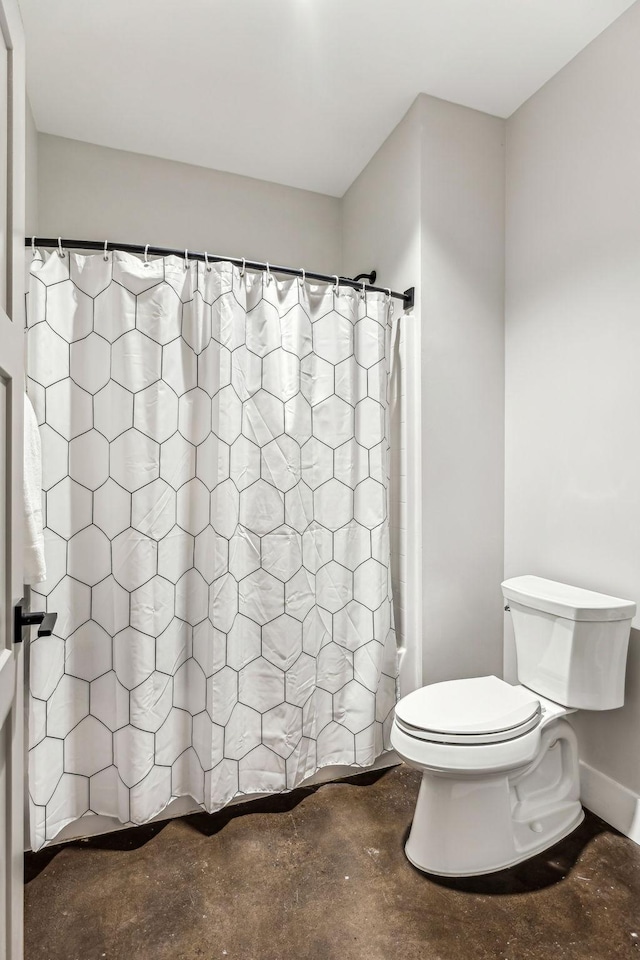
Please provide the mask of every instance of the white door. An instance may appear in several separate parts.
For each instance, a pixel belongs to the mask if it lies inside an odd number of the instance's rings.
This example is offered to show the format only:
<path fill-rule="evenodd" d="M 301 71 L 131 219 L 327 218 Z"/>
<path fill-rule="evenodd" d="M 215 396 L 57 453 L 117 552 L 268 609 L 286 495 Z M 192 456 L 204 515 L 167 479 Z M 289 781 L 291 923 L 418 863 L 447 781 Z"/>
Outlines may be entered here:
<path fill-rule="evenodd" d="M 22 595 L 22 433 L 24 378 L 23 350 L 24 302 L 24 134 L 25 112 L 24 44 L 17 0 L 0 0 L 0 31 L 3 41 L 0 45 L 0 960 L 23 960 L 23 727 L 23 644 L 14 643 L 13 610 Z"/>

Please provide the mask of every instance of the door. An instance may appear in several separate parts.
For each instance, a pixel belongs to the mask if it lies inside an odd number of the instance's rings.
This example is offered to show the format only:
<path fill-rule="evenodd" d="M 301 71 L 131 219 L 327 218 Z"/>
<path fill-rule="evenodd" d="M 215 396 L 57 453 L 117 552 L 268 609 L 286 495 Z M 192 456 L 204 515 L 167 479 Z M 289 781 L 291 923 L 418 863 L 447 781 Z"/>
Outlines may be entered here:
<path fill-rule="evenodd" d="M 24 195 L 25 165 L 24 137 L 25 111 L 24 44 L 17 0 L 0 0 L 0 147 L 0 960 L 23 960 L 23 753 L 24 731 L 23 702 L 23 644 L 14 642 L 13 611 L 22 594 L 22 434 L 24 379 L 23 347 L 24 307 Z"/>

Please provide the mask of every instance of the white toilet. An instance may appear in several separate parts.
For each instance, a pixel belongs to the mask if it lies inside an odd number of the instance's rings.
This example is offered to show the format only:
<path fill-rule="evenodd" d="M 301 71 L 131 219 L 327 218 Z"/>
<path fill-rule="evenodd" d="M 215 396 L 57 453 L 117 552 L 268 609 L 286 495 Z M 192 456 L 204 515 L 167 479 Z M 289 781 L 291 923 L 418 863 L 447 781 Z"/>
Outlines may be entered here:
<path fill-rule="evenodd" d="M 496 871 L 516 864 L 553 845 L 579 825 L 584 816 L 580 802 L 577 739 L 566 717 L 578 709 L 607 710 L 623 706 L 626 659 L 631 622 L 636 610 L 635 603 L 533 576 L 522 576 L 505 581 L 501 587 L 512 614 L 517 653 L 519 685 L 511 685 L 493 676 L 439 682 L 415 691 L 398 701 L 391 736 L 392 746 L 404 761 L 424 771 L 411 830 L 405 849 L 408 859 L 420 870 L 443 876 L 469 876 Z"/>

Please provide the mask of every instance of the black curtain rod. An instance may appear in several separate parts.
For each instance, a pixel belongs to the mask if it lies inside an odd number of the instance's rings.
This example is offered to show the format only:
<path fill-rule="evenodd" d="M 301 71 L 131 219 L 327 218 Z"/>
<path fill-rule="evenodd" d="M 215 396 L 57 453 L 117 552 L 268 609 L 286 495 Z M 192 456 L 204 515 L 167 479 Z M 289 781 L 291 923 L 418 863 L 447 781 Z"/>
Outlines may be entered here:
<path fill-rule="evenodd" d="M 302 277 L 303 269 L 286 267 L 238 258 L 205 254 L 199 252 L 146 245 L 99 241 L 50 238 L 25 237 L 25 246 L 44 247 L 58 247 L 83 250 L 102 251 L 120 251 L 134 254 L 160 256 L 175 256 L 184 258 L 188 254 L 189 259 L 214 262 L 229 262 L 235 265 L 251 269 Z M 339 277 L 340 284 L 371 292 L 389 293 L 388 288 L 375 286 L 371 283 L 361 283 L 356 279 Z M 403 302 L 405 310 L 413 308 L 415 300 L 415 288 L 411 287 L 402 293 L 390 291 L 390 296 Z M 309 271 L 304 271 L 305 278 L 331 283 L 335 282 L 335 275 L 327 275 Z M 375 272 L 369 275 L 363 274 L 375 280 Z"/>

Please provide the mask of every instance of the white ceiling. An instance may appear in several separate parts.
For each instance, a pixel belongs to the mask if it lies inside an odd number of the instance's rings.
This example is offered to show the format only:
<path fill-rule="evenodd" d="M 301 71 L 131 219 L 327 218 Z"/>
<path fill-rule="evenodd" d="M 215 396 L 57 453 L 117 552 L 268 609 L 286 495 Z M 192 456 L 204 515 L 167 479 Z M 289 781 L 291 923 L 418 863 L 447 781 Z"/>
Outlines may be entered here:
<path fill-rule="evenodd" d="M 27 36 L 29 94 L 39 131 L 222 170 L 341 196 L 421 91 L 506 118 L 630 5 L 633 0 L 46 0 L 20 0 Z"/>

